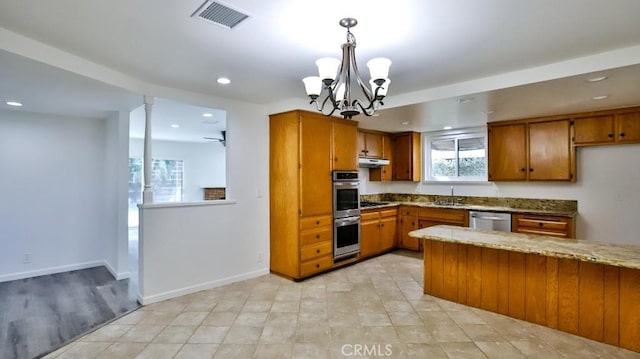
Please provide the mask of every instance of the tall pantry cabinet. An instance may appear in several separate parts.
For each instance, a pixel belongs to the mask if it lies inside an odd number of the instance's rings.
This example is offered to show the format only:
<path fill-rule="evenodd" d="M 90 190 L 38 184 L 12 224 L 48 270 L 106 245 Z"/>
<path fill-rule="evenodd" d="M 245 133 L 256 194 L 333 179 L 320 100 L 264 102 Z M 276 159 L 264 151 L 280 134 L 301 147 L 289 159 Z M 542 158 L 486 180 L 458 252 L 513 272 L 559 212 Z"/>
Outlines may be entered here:
<path fill-rule="evenodd" d="M 272 272 L 296 279 L 303 278 L 333 267 L 332 170 L 357 170 L 357 122 L 322 115 L 318 113 L 297 110 L 270 115 L 270 268 Z"/>

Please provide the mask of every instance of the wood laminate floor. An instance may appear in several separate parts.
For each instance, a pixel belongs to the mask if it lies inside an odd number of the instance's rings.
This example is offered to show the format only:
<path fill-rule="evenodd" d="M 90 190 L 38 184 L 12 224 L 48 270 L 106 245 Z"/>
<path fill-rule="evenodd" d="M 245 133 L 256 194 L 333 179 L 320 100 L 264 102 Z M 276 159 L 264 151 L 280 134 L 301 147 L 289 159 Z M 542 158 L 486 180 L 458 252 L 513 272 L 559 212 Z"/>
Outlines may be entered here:
<path fill-rule="evenodd" d="M 134 294 L 135 290 L 130 289 L 129 279 L 116 281 L 105 266 L 0 283 L 0 359 L 29 359 L 39 357 L 102 325 L 139 307 Z"/>

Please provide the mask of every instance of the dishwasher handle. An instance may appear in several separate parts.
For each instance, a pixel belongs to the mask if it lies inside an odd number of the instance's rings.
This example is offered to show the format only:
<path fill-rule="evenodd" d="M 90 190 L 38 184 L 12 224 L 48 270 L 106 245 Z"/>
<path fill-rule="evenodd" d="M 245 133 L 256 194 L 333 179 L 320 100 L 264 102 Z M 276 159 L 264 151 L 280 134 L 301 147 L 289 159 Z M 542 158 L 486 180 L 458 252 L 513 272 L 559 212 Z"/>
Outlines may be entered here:
<path fill-rule="evenodd" d="M 476 214 L 472 214 L 471 216 L 478 219 L 485 220 L 505 221 L 511 220 L 509 218 L 494 216 L 479 216 Z"/>

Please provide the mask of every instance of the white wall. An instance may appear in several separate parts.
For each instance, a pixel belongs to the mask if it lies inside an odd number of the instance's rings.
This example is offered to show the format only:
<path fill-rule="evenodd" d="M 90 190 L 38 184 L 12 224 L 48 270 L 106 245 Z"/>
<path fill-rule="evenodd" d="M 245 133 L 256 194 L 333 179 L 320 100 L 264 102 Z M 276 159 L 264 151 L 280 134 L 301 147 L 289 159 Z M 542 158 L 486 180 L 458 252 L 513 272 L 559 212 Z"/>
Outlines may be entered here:
<path fill-rule="evenodd" d="M 112 204 L 107 200 L 115 195 L 112 187 L 107 185 L 108 170 L 107 145 L 108 137 L 107 120 L 67 117 L 29 113 L 21 111 L 0 111 L 0 190 L 0 281 L 15 279 L 105 264 L 115 271 L 114 239 L 116 224 L 112 214 Z M 24 253 L 31 253 L 31 264 L 23 264 Z"/>
<path fill-rule="evenodd" d="M 495 183 L 470 185 L 454 184 L 455 195 L 468 196 L 509 197 L 578 200 L 577 238 L 611 242 L 640 244 L 640 145 L 630 145 L 590 147 L 577 149 L 577 183 L 558 183 L 546 182 L 542 183 L 524 182 Z M 450 184 L 443 185 L 419 184 L 405 182 L 391 183 L 369 182 L 368 177 L 368 170 L 361 169 L 361 177 L 367 179 L 363 182 L 362 193 L 417 193 L 446 195 L 450 193 Z"/>
<path fill-rule="evenodd" d="M 226 161 L 226 148 L 219 142 L 196 143 L 190 142 L 179 142 L 155 140 L 152 143 L 152 158 L 159 159 L 184 160 L 184 191 L 183 202 L 203 201 L 204 197 L 204 192 L 202 187 L 225 187 L 226 183 L 225 173 Z M 134 157 L 142 158 L 144 150 L 144 141 L 141 139 L 134 139 L 130 139 L 129 156 Z"/>
<path fill-rule="evenodd" d="M 140 247 L 140 277 L 139 300 L 145 304 L 268 273 L 269 269 L 269 219 L 268 174 L 269 154 L 268 115 L 262 107 L 245 104 L 239 105 L 227 104 L 224 108 L 228 114 L 227 161 L 227 197 L 231 201 L 218 203 L 206 202 L 181 204 L 143 205 L 140 211 L 141 226 Z M 257 261 L 260 253 L 263 260 Z"/>

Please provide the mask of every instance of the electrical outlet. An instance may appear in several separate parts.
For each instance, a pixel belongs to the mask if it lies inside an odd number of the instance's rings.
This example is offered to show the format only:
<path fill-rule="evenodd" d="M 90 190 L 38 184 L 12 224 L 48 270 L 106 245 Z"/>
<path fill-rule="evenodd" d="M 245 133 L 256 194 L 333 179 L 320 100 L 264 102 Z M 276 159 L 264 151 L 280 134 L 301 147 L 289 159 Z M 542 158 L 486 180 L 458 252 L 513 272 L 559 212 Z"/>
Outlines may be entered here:
<path fill-rule="evenodd" d="M 23 255 L 23 264 L 30 264 L 32 261 L 32 253 L 30 252 L 25 252 Z"/>
<path fill-rule="evenodd" d="M 264 260 L 263 256 L 263 252 L 258 252 L 257 255 L 257 262 L 262 262 Z"/>

